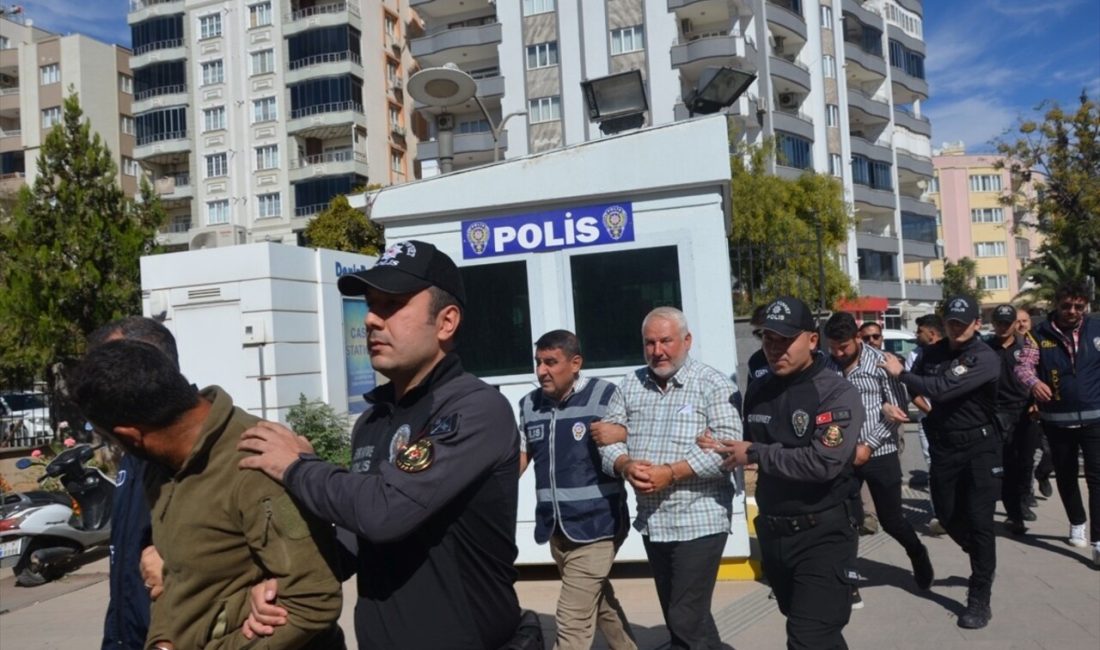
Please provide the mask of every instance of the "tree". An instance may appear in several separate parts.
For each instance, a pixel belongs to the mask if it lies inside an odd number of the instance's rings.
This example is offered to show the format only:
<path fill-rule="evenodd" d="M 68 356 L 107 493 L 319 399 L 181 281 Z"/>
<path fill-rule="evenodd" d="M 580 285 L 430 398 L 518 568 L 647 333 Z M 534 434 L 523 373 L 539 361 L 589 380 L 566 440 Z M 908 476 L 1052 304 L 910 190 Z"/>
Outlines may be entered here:
<path fill-rule="evenodd" d="M 165 220 L 165 213 L 147 183 L 143 183 L 141 203 L 124 196 L 117 179 L 117 168 L 106 145 L 84 117 L 75 92 L 64 101 L 63 119 L 46 137 L 36 164 L 37 176 L 32 187 L 22 188 L 11 216 L 0 224 L 0 384 L 27 385 L 33 380 L 45 378 L 53 385 L 53 375 L 46 371 L 55 364 L 81 356 L 86 336 L 99 326 L 115 318 L 141 312 L 139 258 L 154 251 L 156 230 Z"/>
<path fill-rule="evenodd" d="M 296 433 L 306 437 L 312 445 L 316 454 L 324 460 L 343 467 L 350 466 L 351 454 L 346 418 L 337 414 L 332 407 L 322 402 L 310 402 L 304 394 L 300 394 L 299 403 L 288 410 L 287 422 Z"/>
<path fill-rule="evenodd" d="M 369 219 L 364 213 L 351 207 L 346 196 L 338 195 L 332 199 L 328 207 L 311 220 L 306 226 L 305 235 L 311 246 L 376 256 L 384 247 L 384 236 L 382 228 Z"/>
<path fill-rule="evenodd" d="M 937 312 L 942 314 L 945 306 L 944 302 L 947 298 L 962 295 L 967 297 L 980 304 L 983 299 L 989 297 L 989 292 L 984 288 L 984 284 L 976 275 L 977 265 L 975 261 L 968 257 L 964 257 L 955 262 L 945 259 L 942 284 L 943 296 L 937 307 Z"/>
<path fill-rule="evenodd" d="M 1028 265 L 1022 273 L 1031 285 L 1018 293 L 1014 298 L 1022 306 L 1028 307 L 1053 304 L 1056 289 L 1067 282 L 1080 281 L 1085 278 L 1085 261 L 1083 257 L 1067 257 L 1050 249 L 1040 258 Z"/>
<path fill-rule="evenodd" d="M 1036 110 L 1045 110 L 1042 121 L 1021 118 L 1018 125 L 1019 136 L 1015 141 L 998 141 L 998 152 L 1004 157 L 998 165 L 1009 171 L 1012 183 L 1002 202 L 1028 217 L 1015 224 L 1033 227 L 1047 238 L 1039 250 L 1041 264 L 1048 267 L 1055 263 L 1055 258 L 1063 262 L 1081 259 L 1080 280 L 1090 276 L 1095 284 L 1100 278 L 1100 109 L 1083 91 L 1076 111 L 1066 112 L 1055 102 L 1043 102 Z"/>
<path fill-rule="evenodd" d="M 735 311 L 747 314 L 755 305 L 764 304 L 778 295 L 793 295 L 812 305 L 819 304 L 823 273 L 825 305 L 828 309 L 839 299 L 854 296 L 848 275 L 838 262 L 837 251 L 846 241 L 853 220 L 843 199 L 842 185 L 833 177 L 810 172 L 804 173 L 796 180 L 790 180 L 768 173 L 769 164 L 775 155 L 774 141 L 768 140 L 759 146 L 740 146 L 731 159 L 731 231 L 729 242 L 735 288 Z"/>

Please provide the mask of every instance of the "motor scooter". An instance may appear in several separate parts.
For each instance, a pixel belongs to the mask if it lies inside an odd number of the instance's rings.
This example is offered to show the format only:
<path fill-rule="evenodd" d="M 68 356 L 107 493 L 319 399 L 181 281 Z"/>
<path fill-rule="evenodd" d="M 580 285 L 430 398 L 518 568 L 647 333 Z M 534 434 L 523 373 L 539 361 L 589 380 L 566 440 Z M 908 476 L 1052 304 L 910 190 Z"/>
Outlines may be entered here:
<path fill-rule="evenodd" d="M 0 509 L 0 568 L 12 566 L 17 585 L 29 587 L 41 585 L 64 574 L 72 561 L 85 551 L 109 542 L 111 509 L 116 483 L 100 470 L 86 465 L 100 446 L 81 444 L 62 451 L 47 464 L 41 482 L 49 478 L 58 478 L 68 494 L 36 491 L 6 494 Z M 25 457 L 17 462 L 17 467 L 25 469 L 34 463 Z"/>

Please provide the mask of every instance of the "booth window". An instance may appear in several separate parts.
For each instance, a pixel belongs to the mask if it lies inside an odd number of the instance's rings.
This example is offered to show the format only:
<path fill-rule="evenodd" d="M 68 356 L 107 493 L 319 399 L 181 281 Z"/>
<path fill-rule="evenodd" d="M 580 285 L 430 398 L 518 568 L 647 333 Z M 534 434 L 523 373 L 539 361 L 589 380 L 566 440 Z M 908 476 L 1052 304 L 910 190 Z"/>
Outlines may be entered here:
<path fill-rule="evenodd" d="M 572 287 L 576 328 L 582 344 L 586 368 L 601 368 L 639 365 L 643 363 L 641 325 L 646 313 L 659 306 L 682 307 L 677 247 L 667 246 L 607 253 L 576 255 L 571 258 Z"/>
<path fill-rule="evenodd" d="M 530 306 L 526 264 L 522 261 L 460 267 L 467 296 L 467 302 L 457 337 L 457 349 L 466 370 L 480 377 L 522 374 L 528 375 L 533 371 Z"/>

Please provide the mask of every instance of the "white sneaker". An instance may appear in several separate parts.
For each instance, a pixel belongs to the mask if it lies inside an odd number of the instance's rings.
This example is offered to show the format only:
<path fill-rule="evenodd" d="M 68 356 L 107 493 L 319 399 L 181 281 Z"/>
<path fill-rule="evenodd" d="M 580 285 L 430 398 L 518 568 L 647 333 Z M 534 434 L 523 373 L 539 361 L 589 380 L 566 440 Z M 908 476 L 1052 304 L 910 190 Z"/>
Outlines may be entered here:
<path fill-rule="evenodd" d="M 946 529 L 942 525 L 940 521 L 936 518 L 932 518 L 929 523 L 929 530 L 930 534 L 939 536 L 947 533 Z"/>
<path fill-rule="evenodd" d="M 1071 525 L 1068 540 L 1067 540 L 1070 545 L 1078 548 L 1086 548 L 1088 544 L 1086 537 L 1086 527 L 1084 523 L 1080 525 Z"/>

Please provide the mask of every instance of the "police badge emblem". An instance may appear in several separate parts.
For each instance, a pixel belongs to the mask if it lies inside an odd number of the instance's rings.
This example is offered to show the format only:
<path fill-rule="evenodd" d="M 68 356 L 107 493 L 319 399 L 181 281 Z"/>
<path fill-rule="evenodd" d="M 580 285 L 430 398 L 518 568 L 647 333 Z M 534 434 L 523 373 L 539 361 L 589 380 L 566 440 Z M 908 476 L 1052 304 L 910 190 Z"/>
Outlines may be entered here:
<path fill-rule="evenodd" d="M 1100 351 L 1100 337 L 1095 337 L 1092 342 L 1094 346 L 1097 351 Z"/>
<path fill-rule="evenodd" d="M 809 414 L 805 411 L 800 409 L 793 412 L 791 419 L 792 426 L 794 430 L 795 435 L 800 438 L 806 434 L 810 419 Z"/>
<path fill-rule="evenodd" d="M 477 255 L 483 254 L 491 238 L 491 231 L 487 224 L 483 222 L 475 222 L 468 226 L 466 232 L 466 241 Z"/>
<path fill-rule="evenodd" d="M 829 448 L 835 448 L 840 446 L 843 442 L 843 437 L 840 427 L 836 425 L 831 425 L 822 436 L 821 440 L 823 445 Z"/>
<path fill-rule="evenodd" d="M 422 471 L 428 468 L 431 464 L 433 457 L 433 447 L 431 442 L 427 439 L 422 439 L 406 447 L 400 452 L 395 460 L 394 465 L 401 470 L 410 473 L 414 473 Z"/>
<path fill-rule="evenodd" d="M 580 441 L 584 436 L 587 430 L 585 424 L 581 422 L 576 422 L 572 427 L 572 432 L 573 436 L 576 441 Z"/>
<path fill-rule="evenodd" d="M 621 206 L 614 205 L 609 207 L 603 212 L 602 219 L 605 230 L 613 240 L 619 240 L 622 236 L 627 224 L 628 216 L 626 212 Z"/>
<path fill-rule="evenodd" d="M 402 424 L 395 432 L 390 442 L 389 449 L 389 459 L 392 465 L 398 456 L 407 446 L 411 435 L 411 427 L 407 424 Z"/>

